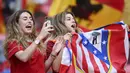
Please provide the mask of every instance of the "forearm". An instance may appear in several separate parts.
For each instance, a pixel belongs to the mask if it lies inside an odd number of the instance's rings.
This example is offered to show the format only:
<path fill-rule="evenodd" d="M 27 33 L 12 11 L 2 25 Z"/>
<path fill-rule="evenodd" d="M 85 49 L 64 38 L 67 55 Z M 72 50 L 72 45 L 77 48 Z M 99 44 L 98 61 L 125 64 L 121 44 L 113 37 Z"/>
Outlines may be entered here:
<path fill-rule="evenodd" d="M 45 67 L 46 73 L 50 67 L 51 67 L 54 60 L 56 56 L 51 54 L 47 60 L 45 62 Z"/>
<path fill-rule="evenodd" d="M 31 42 L 33 43 L 23 51 L 18 51 L 15 55 L 18 59 L 24 62 L 27 62 L 29 58 L 30 58 L 37 47 L 38 44 L 34 43 L 36 42 Z M 35 38 L 38 39 L 40 38 Z"/>
<path fill-rule="evenodd" d="M 55 59 L 52 65 L 53 69 L 55 72 L 59 72 L 60 66 L 61 63 L 63 50 L 61 50 L 59 54 Z"/>
<path fill-rule="evenodd" d="M 55 55 L 56 57 L 54 61 L 50 60 L 52 61 L 48 62 L 47 66 L 48 64 L 48 67 L 45 67 L 48 69 L 53 63 L 53 66 L 52 66 L 54 70 L 60 71 L 59 70 L 60 64 L 61 63 L 62 53 L 62 49 L 64 46 L 64 41 L 63 37 L 58 37 L 53 47 L 53 49 L 51 54 Z M 58 52 L 59 52 L 58 56 L 56 56 Z M 56 68 L 57 69 L 55 69 L 55 68 Z"/>

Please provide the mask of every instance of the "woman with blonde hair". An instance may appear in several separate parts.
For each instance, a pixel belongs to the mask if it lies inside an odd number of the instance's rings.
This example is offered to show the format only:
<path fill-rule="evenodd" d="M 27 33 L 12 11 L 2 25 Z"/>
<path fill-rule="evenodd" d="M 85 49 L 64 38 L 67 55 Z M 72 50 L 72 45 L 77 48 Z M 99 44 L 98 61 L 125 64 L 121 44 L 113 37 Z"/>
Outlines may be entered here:
<path fill-rule="evenodd" d="M 81 30 L 77 27 L 77 23 L 75 19 L 75 15 L 74 17 L 73 13 L 69 12 L 65 12 L 67 11 L 60 13 L 54 16 L 54 19 L 51 21 L 54 29 L 54 33 L 52 33 L 50 38 L 48 39 L 51 41 L 48 41 L 47 46 L 47 51 L 48 49 L 51 53 L 54 43 L 55 45 L 55 40 L 57 40 L 57 37 L 61 37 L 63 39 L 61 44 L 59 45 L 62 45 L 57 48 L 61 48 L 59 53 L 57 54 L 56 58 L 53 63 L 52 68 L 53 68 L 53 72 L 55 73 L 59 72 L 60 65 L 63 51 L 63 49 L 65 46 L 65 42 L 66 40 L 70 40 L 72 35 L 72 33 L 80 33 Z"/>
<path fill-rule="evenodd" d="M 17 11 L 10 16 L 7 22 L 7 33 L 4 45 L 4 48 L 6 57 L 9 61 L 10 65 L 11 73 L 46 73 L 48 69 L 49 69 L 52 64 L 53 60 L 56 58 L 54 57 L 57 53 L 55 48 L 57 48 L 55 45 L 53 50 L 52 50 L 51 54 L 47 60 L 46 59 L 46 50 L 43 45 L 42 40 L 46 40 L 48 37 L 54 30 L 52 25 L 47 25 L 48 21 L 44 22 L 43 26 L 39 34 L 36 37 L 35 22 L 33 16 L 29 11 L 25 10 L 21 10 Z"/>

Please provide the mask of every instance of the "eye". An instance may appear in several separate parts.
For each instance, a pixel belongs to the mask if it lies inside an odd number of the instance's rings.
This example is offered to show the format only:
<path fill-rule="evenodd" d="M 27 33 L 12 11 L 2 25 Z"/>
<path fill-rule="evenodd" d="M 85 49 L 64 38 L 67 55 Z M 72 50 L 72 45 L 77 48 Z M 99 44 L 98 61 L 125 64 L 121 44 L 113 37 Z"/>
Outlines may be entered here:
<path fill-rule="evenodd" d="M 70 20 L 70 18 L 67 18 L 67 20 Z"/>
<path fill-rule="evenodd" d="M 33 18 L 31 16 L 30 19 L 31 20 L 33 21 Z"/>
<path fill-rule="evenodd" d="M 26 21 L 27 19 L 28 18 L 24 18 L 22 19 Z"/>
<path fill-rule="evenodd" d="M 22 19 L 26 21 L 27 19 L 27 17 L 23 17 Z"/>

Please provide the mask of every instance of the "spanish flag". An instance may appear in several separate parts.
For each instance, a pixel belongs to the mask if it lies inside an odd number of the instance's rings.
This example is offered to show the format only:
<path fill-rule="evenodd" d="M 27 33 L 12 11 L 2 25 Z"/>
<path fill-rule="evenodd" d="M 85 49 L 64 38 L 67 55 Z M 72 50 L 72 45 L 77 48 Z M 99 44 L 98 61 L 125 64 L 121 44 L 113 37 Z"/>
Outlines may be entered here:
<path fill-rule="evenodd" d="M 76 18 L 78 22 L 81 26 L 86 28 L 89 29 L 95 29 L 109 24 L 120 21 L 122 18 L 124 6 L 124 0 L 53 0 L 53 1 L 51 5 L 50 10 L 48 14 L 50 16 L 54 16 L 56 14 L 61 12 L 65 10 L 72 11 L 76 17 Z"/>

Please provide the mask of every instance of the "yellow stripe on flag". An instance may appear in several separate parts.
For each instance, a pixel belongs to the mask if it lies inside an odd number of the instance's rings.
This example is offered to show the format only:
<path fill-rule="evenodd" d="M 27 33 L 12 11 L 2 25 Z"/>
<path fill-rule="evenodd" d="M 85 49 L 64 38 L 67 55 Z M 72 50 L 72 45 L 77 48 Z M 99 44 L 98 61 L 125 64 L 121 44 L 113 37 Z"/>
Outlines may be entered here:
<path fill-rule="evenodd" d="M 98 27 L 102 27 L 102 26 L 110 24 L 115 22 L 120 21 L 121 17 L 122 17 L 122 13 L 119 11 L 109 6 L 105 5 L 103 5 L 103 9 L 101 11 L 96 14 L 92 14 L 90 17 L 91 21 L 89 25 L 88 26 L 84 26 L 83 24 L 83 26 L 88 28 L 89 29 L 94 29 Z M 82 25 L 82 24 L 81 23 L 81 25 Z"/>
<path fill-rule="evenodd" d="M 51 3 L 50 9 L 48 15 L 49 16 L 53 16 L 63 11 L 70 5 L 71 5 L 75 6 L 76 4 L 76 0 L 53 0 L 52 5 Z"/>
<path fill-rule="evenodd" d="M 73 60 L 74 66 L 79 73 L 84 73 L 83 70 L 82 70 L 77 66 L 76 62 L 76 58 L 74 54 L 73 55 Z"/>
<path fill-rule="evenodd" d="M 109 30 L 108 42 L 107 46 L 108 50 L 107 48 L 108 53 L 108 57 L 110 64 L 109 68 L 108 73 L 111 73 L 112 69 L 112 65 L 110 57 L 110 41 L 111 31 Z"/>
<path fill-rule="evenodd" d="M 130 26 L 130 0 L 125 0 L 125 5 L 123 15 L 123 21 Z"/>

